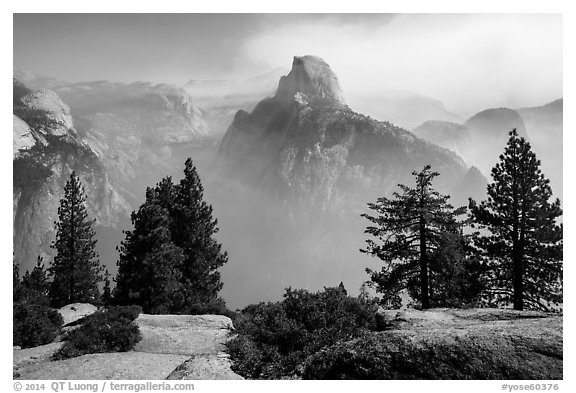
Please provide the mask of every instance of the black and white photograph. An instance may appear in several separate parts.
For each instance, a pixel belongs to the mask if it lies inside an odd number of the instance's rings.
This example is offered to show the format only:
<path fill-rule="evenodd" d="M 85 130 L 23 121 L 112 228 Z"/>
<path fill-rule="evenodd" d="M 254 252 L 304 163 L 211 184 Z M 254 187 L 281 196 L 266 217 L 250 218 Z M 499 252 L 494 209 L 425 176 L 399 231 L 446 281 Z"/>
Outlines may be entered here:
<path fill-rule="evenodd" d="M 8 259 L 12 232 L 12 389 L 58 391 L 91 390 L 90 381 L 117 381 L 105 390 L 134 390 L 121 381 L 149 381 L 137 389 L 151 392 L 153 383 L 176 390 L 195 391 L 193 381 L 232 380 L 237 388 L 248 380 L 496 380 L 493 391 L 557 390 L 570 371 L 564 368 L 564 202 L 563 177 L 564 17 L 561 12 L 463 13 L 311 13 L 138 13 L 13 12 L 13 96 L 12 227 L 7 229 L 3 255 Z"/>

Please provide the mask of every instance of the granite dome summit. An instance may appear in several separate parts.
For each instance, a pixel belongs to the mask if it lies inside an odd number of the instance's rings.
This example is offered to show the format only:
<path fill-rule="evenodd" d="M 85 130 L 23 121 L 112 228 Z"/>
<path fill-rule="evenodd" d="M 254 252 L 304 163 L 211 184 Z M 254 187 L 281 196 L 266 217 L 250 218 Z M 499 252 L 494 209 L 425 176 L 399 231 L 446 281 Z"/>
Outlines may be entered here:
<path fill-rule="evenodd" d="M 339 104 L 345 105 L 343 94 L 339 84 L 338 79 L 327 63 L 322 58 L 315 56 L 308 55 L 300 57 L 295 56 L 293 60 L 292 68 L 289 74 L 280 78 L 278 89 L 275 97 L 284 101 L 292 101 L 297 93 L 300 93 L 315 98 L 319 98 Z"/>

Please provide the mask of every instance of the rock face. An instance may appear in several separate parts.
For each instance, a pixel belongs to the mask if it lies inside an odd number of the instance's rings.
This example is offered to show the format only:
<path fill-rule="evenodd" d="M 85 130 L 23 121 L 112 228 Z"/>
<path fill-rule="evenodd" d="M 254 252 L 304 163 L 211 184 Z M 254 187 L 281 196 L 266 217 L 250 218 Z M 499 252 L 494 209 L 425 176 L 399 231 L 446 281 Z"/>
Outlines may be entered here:
<path fill-rule="evenodd" d="M 55 93 L 47 90 L 33 91 L 27 90 L 23 85 L 15 82 L 14 112 L 24 118 L 14 116 L 14 127 L 20 136 L 17 142 L 19 146 L 13 160 L 13 192 L 14 258 L 22 272 L 32 268 L 38 255 L 44 256 L 47 262 L 52 253 L 50 245 L 55 239 L 54 224 L 60 199 L 63 195 L 64 186 L 72 171 L 76 171 L 84 186 L 88 201 L 87 206 L 90 216 L 97 219 L 97 228 L 113 228 L 123 216 L 128 217 L 129 206 L 108 177 L 102 162 L 91 148 L 82 142 L 74 129 L 68 108 Z"/>
<path fill-rule="evenodd" d="M 32 131 L 28 125 L 22 120 L 15 115 L 13 115 L 13 158 L 17 157 L 20 151 L 28 150 L 35 145 L 36 142 L 33 136 Z"/>
<path fill-rule="evenodd" d="M 91 354 L 59 361 L 50 361 L 51 355 L 59 349 L 62 343 L 57 343 L 35 348 L 14 351 L 14 371 L 17 378 L 24 379 L 80 379 L 84 380 L 121 379 L 129 380 L 184 379 L 243 379 L 231 371 L 228 357 L 223 351 L 223 344 L 227 340 L 229 331 L 232 327 L 232 321 L 226 317 L 214 315 L 191 316 L 177 315 L 142 315 L 136 321 L 142 334 L 142 338 L 133 351 L 118 353 Z"/>
<path fill-rule="evenodd" d="M 371 334 L 361 339 L 353 340 L 329 349 L 313 357 L 308 364 L 306 373 L 308 378 L 331 379 L 488 379 L 514 380 L 519 379 L 554 380 L 563 378 L 563 339 L 562 316 L 538 312 L 486 309 L 455 310 L 451 309 L 433 309 L 425 311 L 409 310 L 384 312 L 391 326 L 389 330 Z"/>
<path fill-rule="evenodd" d="M 431 120 L 425 122 L 413 130 L 414 134 L 423 139 L 452 151 L 465 159 L 468 155 L 471 149 L 471 134 L 467 127 L 461 124 L 446 121 L 436 120 Z"/>
<path fill-rule="evenodd" d="M 41 129 L 45 132 L 48 132 L 52 135 L 63 136 L 68 134 L 68 132 L 73 126 L 72 118 L 70 114 L 70 109 L 60 98 L 54 91 L 43 89 L 34 91 L 21 98 L 24 105 L 30 108 L 46 111 L 51 119 L 55 121 L 56 124 L 48 129 Z"/>
<path fill-rule="evenodd" d="M 286 76 L 281 77 L 276 96 L 277 99 L 288 102 L 292 101 L 297 93 L 313 97 L 317 97 L 335 104 L 345 105 L 344 97 L 337 78 L 328 65 L 323 59 L 315 56 L 304 56 L 302 57 L 294 57 L 291 72 Z"/>

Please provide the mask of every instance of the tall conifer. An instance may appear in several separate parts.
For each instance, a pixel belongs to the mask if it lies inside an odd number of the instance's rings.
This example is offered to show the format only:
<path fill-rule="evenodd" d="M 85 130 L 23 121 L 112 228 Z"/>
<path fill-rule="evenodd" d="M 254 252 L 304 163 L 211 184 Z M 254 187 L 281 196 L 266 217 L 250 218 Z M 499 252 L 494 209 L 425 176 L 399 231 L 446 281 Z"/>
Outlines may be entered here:
<path fill-rule="evenodd" d="M 373 216 L 366 214 L 361 215 L 373 223 L 365 232 L 375 237 L 377 240 L 367 239 L 367 248 L 360 251 L 380 258 L 385 264 L 381 271 L 367 270 L 376 289 L 384 295 L 383 299 L 388 306 L 396 307 L 400 305 L 400 291 L 406 290 L 421 303 L 423 309 L 431 307 L 434 290 L 433 279 L 441 276 L 434 271 L 440 264 L 434 263 L 439 247 L 445 245 L 447 234 L 460 235 L 463 222 L 457 218 L 465 213 L 465 206 L 455 209 L 448 202 L 449 196 L 440 195 L 432 186 L 432 181 L 440 173 L 434 172 L 428 164 L 419 172 L 413 171 L 417 185 L 413 188 L 399 184 L 402 193 L 395 192 L 392 199 L 383 197 L 378 199 L 376 203 L 368 203 L 369 207 L 377 213 Z"/>
<path fill-rule="evenodd" d="M 49 293 L 50 301 L 54 307 L 61 307 L 67 304 L 79 302 L 93 302 L 99 299 L 98 284 L 101 279 L 101 268 L 95 248 L 96 242 L 93 226 L 96 219 L 89 219 L 85 205 L 86 197 L 80 180 L 73 171 L 65 186 L 64 196 L 60 201 L 60 205 L 58 209 L 58 220 L 55 224 L 56 228 L 56 239 L 52 245 L 56 252 L 54 259 L 49 271 L 53 278 Z"/>
<path fill-rule="evenodd" d="M 27 271 L 22 278 L 22 288 L 24 301 L 31 304 L 48 306 L 49 302 L 48 294 L 50 286 L 48 279 L 48 273 L 45 269 L 42 256 L 38 256 L 37 263 L 31 272 Z"/>
<path fill-rule="evenodd" d="M 114 292 L 114 300 L 121 304 L 140 304 L 147 313 L 192 313 L 201 312 L 207 305 L 219 307 L 224 305 L 218 297 L 218 291 L 223 287 L 217 269 L 227 261 L 227 254 L 221 250 L 221 245 L 214 237 L 218 230 L 217 221 L 212 216 L 212 208 L 204 199 L 202 183 L 190 158 L 185 163 L 184 178 L 176 185 L 169 176 L 152 188 L 147 188 L 146 199 L 137 211 L 132 213 L 133 230 L 124 232 L 126 236 L 120 247 L 119 269 Z"/>
<path fill-rule="evenodd" d="M 487 293 L 488 302 L 495 305 L 502 305 L 512 303 L 515 310 L 531 309 L 550 310 L 562 301 L 562 268 L 563 226 L 556 221 L 562 214 L 559 199 L 552 200 L 552 191 L 548 180 L 541 171 L 540 162 L 524 137 L 519 137 L 515 129 L 510 132 L 510 137 L 500 160 L 492 170 L 493 181 L 487 187 L 488 199 L 478 204 L 470 199 L 471 214 L 478 224 L 490 232 L 477 239 L 477 246 L 483 252 L 487 265 L 489 289 Z"/>

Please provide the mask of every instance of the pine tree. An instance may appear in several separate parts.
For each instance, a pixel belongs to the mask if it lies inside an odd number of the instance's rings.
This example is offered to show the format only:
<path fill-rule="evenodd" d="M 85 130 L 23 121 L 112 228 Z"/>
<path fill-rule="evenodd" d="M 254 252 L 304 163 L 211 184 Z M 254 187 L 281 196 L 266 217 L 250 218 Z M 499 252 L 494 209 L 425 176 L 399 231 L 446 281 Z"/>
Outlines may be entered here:
<path fill-rule="evenodd" d="M 22 299 L 22 285 L 20 277 L 19 268 L 18 264 L 14 261 L 13 262 L 13 303 L 17 303 L 21 301 Z"/>
<path fill-rule="evenodd" d="M 439 237 L 437 246 L 430 258 L 432 288 L 431 293 L 431 299 L 436 307 L 459 307 L 476 305 L 484 288 L 482 277 L 483 267 L 472 246 L 473 239 L 478 235 L 474 232 L 466 235 L 461 231 L 446 231 Z"/>
<path fill-rule="evenodd" d="M 370 296 L 368 289 L 368 284 L 367 282 L 363 282 L 360 287 L 359 290 L 359 294 L 358 298 L 364 300 L 369 300 Z"/>
<path fill-rule="evenodd" d="M 487 279 L 490 288 L 487 294 L 487 301 L 491 304 L 500 305 L 513 303 L 514 310 L 533 309 L 550 310 L 556 304 L 562 301 L 562 268 L 563 226 L 557 224 L 557 218 L 562 215 L 559 199 L 551 202 L 552 192 L 548 180 L 541 171 L 540 163 L 530 145 L 523 137 L 519 137 L 515 129 L 510 132 L 510 137 L 500 160 L 492 170 L 492 183 L 487 186 L 488 199 L 478 204 L 470 199 L 471 214 L 477 223 L 491 232 L 477 239 L 477 246 L 483 253 L 489 275 Z"/>
<path fill-rule="evenodd" d="M 101 279 L 101 268 L 95 248 L 96 242 L 93 227 L 95 220 L 89 220 L 85 205 L 86 197 L 79 179 L 73 171 L 64 188 L 64 196 L 60 201 L 60 205 L 58 209 L 58 220 L 55 224 L 56 228 L 56 239 L 52 245 L 56 252 L 52 265 L 49 269 L 49 273 L 54 277 L 50 287 L 49 296 L 53 307 L 61 307 L 67 304 L 78 302 L 94 302 L 99 298 L 98 283 Z"/>
<path fill-rule="evenodd" d="M 120 247 L 119 269 L 114 294 L 115 301 L 121 304 L 139 304 L 148 313 L 194 313 L 209 304 L 216 305 L 221 303 L 217 292 L 223 287 L 217 269 L 227 261 L 227 254 L 221 251 L 221 246 L 212 236 L 218 232 L 217 221 L 212 216 L 212 207 L 204 201 L 202 184 L 190 158 L 185 163 L 184 178 L 176 185 L 169 176 L 153 187 L 146 190 L 146 199 L 137 212 L 132 212 L 133 231 L 125 231 L 125 238 Z"/>
<path fill-rule="evenodd" d="M 174 245 L 171 238 L 171 233 L 174 226 L 170 211 L 174 205 L 174 201 L 176 189 L 170 177 L 166 177 L 153 188 L 147 188 L 145 201 L 138 210 L 132 213 L 131 218 L 134 227 L 132 231 L 125 231 L 125 239 L 119 248 L 120 256 L 118 263 L 118 272 L 114 294 L 114 301 L 120 304 L 137 304 L 142 306 L 145 312 L 152 313 L 174 312 L 181 307 L 183 303 L 182 296 L 178 292 L 181 286 L 181 281 L 179 275 L 183 261 L 181 250 Z"/>
<path fill-rule="evenodd" d="M 112 300 L 110 274 L 107 268 L 104 274 L 104 283 L 102 295 L 101 299 L 103 304 L 106 306 L 110 305 Z"/>
<path fill-rule="evenodd" d="M 42 256 L 38 256 L 37 263 L 31 272 L 26 272 L 22 279 L 22 297 L 24 302 L 31 304 L 47 306 L 49 305 L 49 301 L 48 294 L 50 286 L 48 279 L 48 274 L 44 267 Z"/>
<path fill-rule="evenodd" d="M 183 295 L 186 304 L 204 304 L 217 301 L 217 295 L 223 285 L 220 279 L 220 273 L 216 270 L 227 262 L 227 253 L 222 252 L 222 246 L 213 236 L 218 232 L 217 221 L 213 216 L 213 207 L 204 201 L 203 186 L 191 159 L 189 157 L 185 163 L 184 176 L 177 188 L 176 199 L 174 209 L 174 218 L 173 238 L 175 245 L 183 249 L 184 261 L 182 272 L 183 278 L 187 283 Z"/>
<path fill-rule="evenodd" d="M 416 187 L 412 188 L 399 184 L 402 193 L 394 192 L 392 200 L 384 197 L 378 199 L 376 203 L 368 203 L 369 208 L 378 214 L 374 216 L 366 214 L 362 215 L 375 225 L 368 227 L 365 232 L 377 238 L 378 242 L 368 239 L 366 248 L 360 251 L 379 258 L 386 264 L 380 272 L 366 269 L 377 291 L 383 293 L 383 301 L 390 307 L 400 307 L 400 291 L 407 289 L 411 295 L 419 301 L 424 309 L 431 307 L 431 299 L 434 295 L 434 280 L 438 278 L 435 271 L 434 256 L 442 246 L 446 233 L 459 234 L 464 222 L 458 219 L 465 211 L 465 206 L 455 209 L 448 202 L 449 196 L 443 196 L 432 188 L 432 180 L 440 173 L 434 172 L 428 164 L 419 172 L 412 172 L 416 179 Z"/>

